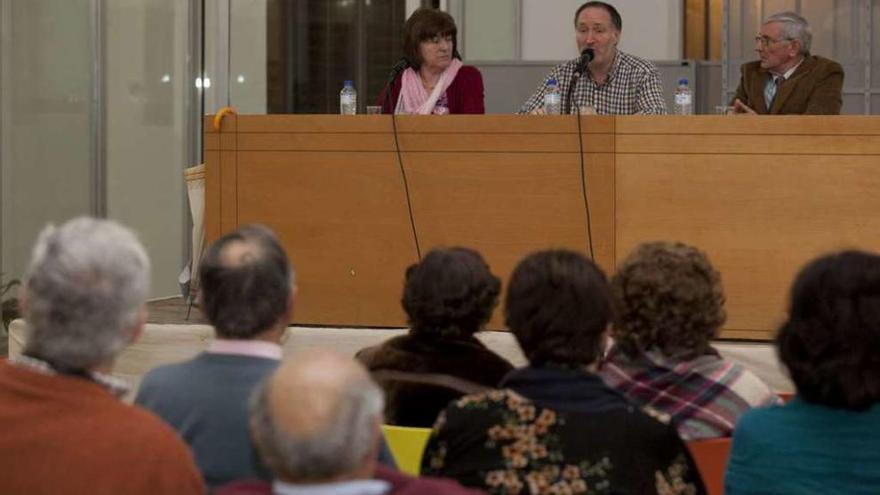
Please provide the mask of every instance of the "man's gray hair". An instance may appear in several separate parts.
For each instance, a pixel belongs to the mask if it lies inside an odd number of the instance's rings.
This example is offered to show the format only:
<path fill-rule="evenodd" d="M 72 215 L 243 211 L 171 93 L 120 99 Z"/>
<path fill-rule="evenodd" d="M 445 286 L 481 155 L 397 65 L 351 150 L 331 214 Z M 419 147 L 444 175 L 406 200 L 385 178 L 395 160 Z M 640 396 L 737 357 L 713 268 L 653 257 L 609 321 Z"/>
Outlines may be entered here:
<path fill-rule="evenodd" d="M 800 42 L 800 53 L 807 56 L 810 52 L 812 40 L 812 31 L 806 19 L 797 13 L 790 11 L 786 11 L 769 16 L 765 21 L 764 24 L 775 22 L 781 23 L 783 32 L 786 39 L 791 40 L 796 40 Z"/>
<path fill-rule="evenodd" d="M 86 370 L 111 361 L 130 341 L 149 290 L 149 259 L 143 247 L 130 230 L 112 221 L 81 217 L 69 221 L 60 227 L 48 226 L 41 232 L 33 250 L 26 283 L 26 318 L 31 330 L 24 351 L 28 355 L 77 370 Z"/>
<path fill-rule="evenodd" d="M 265 380 L 255 391 L 251 403 L 251 431 L 257 449 L 263 460 L 272 470 L 276 477 L 299 482 L 320 482 L 353 472 L 362 466 L 366 457 L 374 446 L 377 422 L 381 422 L 384 405 L 383 391 L 370 379 L 365 380 L 351 380 L 339 394 L 337 406 L 329 417 L 315 429 L 309 431 L 290 433 L 272 417 L 269 394 L 269 379 Z M 281 400 L 308 400 L 295 397 L 287 397 Z"/>

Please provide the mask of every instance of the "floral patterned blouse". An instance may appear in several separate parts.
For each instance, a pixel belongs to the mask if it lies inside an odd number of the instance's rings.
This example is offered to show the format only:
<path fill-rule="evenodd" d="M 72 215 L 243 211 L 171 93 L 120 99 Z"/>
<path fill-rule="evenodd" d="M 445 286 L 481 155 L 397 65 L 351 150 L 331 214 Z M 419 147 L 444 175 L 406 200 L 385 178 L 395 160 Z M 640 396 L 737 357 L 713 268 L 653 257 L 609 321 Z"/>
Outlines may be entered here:
<path fill-rule="evenodd" d="M 596 376 L 582 371 L 546 367 L 517 369 L 504 380 L 505 389 L 467 396 L 450 404 L 437 420 L 423 460 L 422 474 L 454 478 L 465 485 L 480 488 L 494 494 L 705 494 L 705 489 L 690 454 L 672 426 L 639 410 L 619 394 L 609 388 Z"/>

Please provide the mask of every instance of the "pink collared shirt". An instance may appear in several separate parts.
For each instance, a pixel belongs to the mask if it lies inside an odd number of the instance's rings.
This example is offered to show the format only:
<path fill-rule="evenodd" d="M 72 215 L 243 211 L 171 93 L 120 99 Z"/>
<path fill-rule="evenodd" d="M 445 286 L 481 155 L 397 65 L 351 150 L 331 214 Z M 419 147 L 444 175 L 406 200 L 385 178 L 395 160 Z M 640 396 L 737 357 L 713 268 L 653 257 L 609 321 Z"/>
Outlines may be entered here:
<path fill-rule="evenodd" d="M 246 340 L 216 339 L 207 347 L 206 352 L 216 354 L 223 354 L 240 355 L 270 359 L 281 360 L 282 356 L 282 348 L 279 344 L 264 341 Z"/>

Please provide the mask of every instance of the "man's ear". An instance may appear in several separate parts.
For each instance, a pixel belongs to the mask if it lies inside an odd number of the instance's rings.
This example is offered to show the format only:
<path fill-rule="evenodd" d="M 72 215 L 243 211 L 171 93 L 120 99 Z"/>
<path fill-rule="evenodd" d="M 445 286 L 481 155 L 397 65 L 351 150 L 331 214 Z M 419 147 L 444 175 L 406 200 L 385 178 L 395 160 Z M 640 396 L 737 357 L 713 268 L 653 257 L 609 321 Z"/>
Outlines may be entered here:
<path fill-rule="evenodd" d="M 23 316 L 26 314 L 28 303 L 28 293 L 25 285 L 21 285 L 18 291 L 17 300 L 19 314 Z"/>
<path fill-rule="evenodd" d="M 288 322 L 291 321 L 292 317 L 294 313 L 294 309 L 296 302 L 298 294 L 298 286 L 294 284 L 291 288 L 288 303 L 287 313 L 286 314 Z"/>
<path fill-rule="evenodd" d="M 145 327 L 147 317 L 148 313 L 147 311 L 146 304 L 140 308 L 138 317 L 136 323 L 132 326 L 130 330 L 130 334 L 129 345 L 133 344 L 139 339 L 142 334 Z"/>

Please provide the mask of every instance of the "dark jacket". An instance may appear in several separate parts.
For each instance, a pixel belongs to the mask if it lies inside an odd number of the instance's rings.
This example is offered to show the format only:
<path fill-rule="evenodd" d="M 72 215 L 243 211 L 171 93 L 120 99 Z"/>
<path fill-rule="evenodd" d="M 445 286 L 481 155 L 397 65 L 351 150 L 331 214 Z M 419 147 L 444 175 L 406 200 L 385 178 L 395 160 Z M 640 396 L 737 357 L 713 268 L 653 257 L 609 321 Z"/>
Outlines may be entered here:
<path fill-rule="evenodd" d="M 477 338 L 446 339 L 427 336 L 408 334 L 392 338 L 380 345 L 366 348 L 357 353 L 356 358 L 365 365 L 386 393 L 386 424 L 423 427 L 432 427 L 439 412 L 452 400 L 482 388 L 495 388 L 506 374 L 514 368 L 510 363 L 487 348 Z"/>
<path fill-rule="evenodd" d="M 539 493 L 705 494 L 704 485 L 692 458 L 673 426 L 650 416 L 630 403 L 620 394 L 606 386 L 598 376 L 584 371 L 550 367 L 538 368 L 527 367 L 510 373 L 503 382 L 504 389 L 468 396 L 450 404 L 442 414 L 428 443 L 422 462 L 422 474 L 455 478 L 464 485 L 480 488 L 496 494 Z"/>
<path fill-rule="evenodd" d="M 768 110 L 764 97 L 764 87 L 771 76 L 768 71 L 760 67 L 760 61 L 755 61 L 744 64 L 741 68 L 741 80 L 734 99 L 739 99 L 758 114 L 800 114 L 833 115 L 840 114 L 842 103 L 842 90 L 844 74 L 841 64 L 819 56 L 808 55 L 790 78 L 781 83 L 774 98 L 772 107 Z"/>

